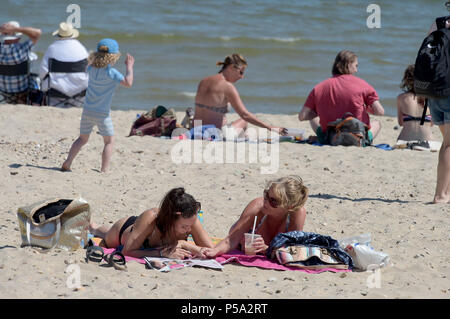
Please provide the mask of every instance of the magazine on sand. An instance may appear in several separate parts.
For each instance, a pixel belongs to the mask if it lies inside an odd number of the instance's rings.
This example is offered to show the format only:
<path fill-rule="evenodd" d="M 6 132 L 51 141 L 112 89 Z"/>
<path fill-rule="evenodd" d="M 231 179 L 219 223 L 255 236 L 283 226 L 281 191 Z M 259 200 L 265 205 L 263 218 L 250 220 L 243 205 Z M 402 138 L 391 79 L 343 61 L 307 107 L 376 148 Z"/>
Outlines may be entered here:
<path fill-rule="evenodd" d="M 213 259 L 209 259 L 205 260 L 201 259 L 184 259 L 184 260 L 164 258 L 154 257 L 145 257 L 144 259 L 146 263 L 146 267 L 150 269 L 155 269 L 161 272 L 168 272 L 175 269 L 179 269 L 187 267 L 200 267 L 221 270 L 224 268 L 220 263 Z"/>

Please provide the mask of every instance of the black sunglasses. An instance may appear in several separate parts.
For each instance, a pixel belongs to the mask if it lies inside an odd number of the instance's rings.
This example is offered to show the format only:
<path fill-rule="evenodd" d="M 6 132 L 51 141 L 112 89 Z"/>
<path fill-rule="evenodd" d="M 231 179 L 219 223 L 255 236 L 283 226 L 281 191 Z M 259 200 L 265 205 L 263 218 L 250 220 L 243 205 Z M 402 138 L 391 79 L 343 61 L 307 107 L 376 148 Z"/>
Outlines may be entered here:
<path fill-rule="evenodd" d="M 278 202 L 278 200 L 274 198 L 269 196 L 269 192 L 268 190 L 264 190 L 264 199 L 268 201 L 271 207 L 276 208 L 277 208 L 281 205 Z"/>

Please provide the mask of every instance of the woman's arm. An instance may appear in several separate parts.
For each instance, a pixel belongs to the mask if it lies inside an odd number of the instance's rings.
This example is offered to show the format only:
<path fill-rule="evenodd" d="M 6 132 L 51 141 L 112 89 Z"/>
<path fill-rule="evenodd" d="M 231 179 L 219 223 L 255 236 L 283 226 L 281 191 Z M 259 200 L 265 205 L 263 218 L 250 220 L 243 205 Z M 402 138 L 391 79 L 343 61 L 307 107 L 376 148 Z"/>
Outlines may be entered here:
<path fill-rule="evenodd" d="M 303 231 L 303 229 L 306 217 L 306 211 L 305 207 L 302 207 L 295 211 L 290 214 L 290 221 L 288 229 L 288 231 Z"/>
<path fill-rule="evenodd" d="M 212 241 L 210 237 L 206 231 L 203 227 L 199 219 L 197 217 L 197 219 L 193 225 L 191 231 L 192 236 L 196 245 L 202 247 L 206 247 L 211 248 L 214 246 Z"/>
<path fill-rule="evenodd" d="M 244 235 L 244 233 L 248 232 L 252 227 L 254 220 L 255 216 L 257 216 L 261 209 L 262 205 L 261 199 L 257 198 L 250 202 L 244 210 L 239 219 L 232 227 L 228 236 L 220 242 L 213 248 L 206 251 L 205 254 L 208 257 L 212 258 L 225 253 L 237 247 Z"/>
<path fill-rule="evenodd" d="M 402 95 L 399 95 L 397 98 L 397 116 L 398 124 L 401 126 L 403 126 L 403 114 L 402 110 L 403 100 Z"/>
<path fill-rule="evenodd" d="M 123 254 L 128 256 L 137 258 L 150 257 L 160 257 L 160 250 L 144 250 L 140 249 L 142 246 L 145 240 L 153 231 L 155 227 L 156 211 L 155 209 L 150 209 L 143 212 L 137 219 L 133 226 L 133 230 L 128 236 L 124 245 L 122 252 Z"/>
<path fill-rule="evenodd" d="M 262 121 L 258 119 L 255 115 L 248 111 L 243 103 L 237 90 L 234 85 L 230 83 L 226 93 L 227 100 L 228 100 L 234 109 L 242 119 L 256 126 L 268 129 L 268 130 L 272 130 L 272 129 L 276 130 L 278 134 L 283 135 L 283 128 L 273 126 Z"/>

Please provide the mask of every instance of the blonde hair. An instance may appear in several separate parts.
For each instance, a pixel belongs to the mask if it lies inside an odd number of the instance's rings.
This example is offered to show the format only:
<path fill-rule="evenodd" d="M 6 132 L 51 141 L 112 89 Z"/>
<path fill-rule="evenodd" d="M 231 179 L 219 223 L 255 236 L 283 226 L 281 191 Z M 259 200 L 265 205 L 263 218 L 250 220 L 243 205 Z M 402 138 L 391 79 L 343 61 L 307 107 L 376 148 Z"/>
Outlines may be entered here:
<path fill-rule="evenodd" d="M 270 191 L 271 187 L 281 207 L 289 209 L 290 211 L 294 211 L 304 206 L 305 203 L 308 197 L 309 190 L 303 183 L 302 178 L 296 175 L 291 175 L 275 180 L 269 181 L 266 185 L 265 191 Z"/>
<path fill-rule="evenodd" d="M 110 65 L 114 65 L 119 59 L 121 55 L 120 53 L 112 54 L 114 53 L 108 53 L 108 48 L 104 46 L 100 46 L 97 52 L 91 52 L 88 58 L 89 63 L 96 68 L 103 68 L 110 64 Z"/>
<path fill-rule="evenodd" d="M 223 62 L 221 61 L 219 61 L 215 64 L 218 66 L 222 65 L 222 67 L 220 71 L 218 72 L 220 73 L 229 65 L 233 65 L 237 67 L 246 66 L 247 66 L 247 62 L 245 58 L 241 55 L 237 53 L 233 53 L 232 55 L 228 55 L 224 60 Z"/>

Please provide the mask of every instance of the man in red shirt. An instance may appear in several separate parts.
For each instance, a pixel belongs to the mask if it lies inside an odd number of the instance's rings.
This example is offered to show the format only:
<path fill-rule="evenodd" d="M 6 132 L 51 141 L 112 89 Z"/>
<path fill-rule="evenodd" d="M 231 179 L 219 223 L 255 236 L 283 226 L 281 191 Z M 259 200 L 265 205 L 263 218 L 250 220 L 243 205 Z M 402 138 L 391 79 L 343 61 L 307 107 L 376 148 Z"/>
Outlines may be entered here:
<path fill-rule="evenodd" d="M 355 117 L 370 127 L 369 136 L 373 139 L 377 135 L 381 128 L 381 124 L 377 120 L 370 121 L 369 114 L 380 115 L 384 115 L 384 109 L 374 88 L 363 80 L 353 75 L 357 72 L 358 62 L 357 56 L 353 52 L 346 50 L 342 50 L 336 57 L 332 70 L 332 77 L 316 85 L 310 93 L 302 109 L 299 114 L 299 121 L 309 120 L 312 128 L 319 138 L 319 142 L 324 143 L 323 138 L 326 131 L 328 123 L 343 117 L 345 113 L 350 112 Z"/>

